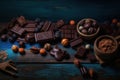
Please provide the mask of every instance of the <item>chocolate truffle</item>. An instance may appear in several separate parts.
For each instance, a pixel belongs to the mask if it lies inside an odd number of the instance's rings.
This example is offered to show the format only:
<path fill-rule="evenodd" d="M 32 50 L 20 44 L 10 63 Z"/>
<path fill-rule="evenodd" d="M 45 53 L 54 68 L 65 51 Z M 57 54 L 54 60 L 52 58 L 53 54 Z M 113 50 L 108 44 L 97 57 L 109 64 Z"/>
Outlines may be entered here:
<path fill-rule="evenodd" d="M 44 46 L 44 47 L 46 50 L 50 50 L 51 48 L 51 44 L 50 43 L 46 43 Z"/>
<path fill-rule="evenodd" d="M 12 45 L 12 48 L 11 48 L 14 52 L 18 52 L 18 46 L 16 45 Z"/>
<path fill-rule="evenodd" d="M 20 54 L 24 54 L 25 52 L 24 48 L 19 48 L 19 52 Z"/>
<path fill-rule="evenodd" d="M 61 44 L 64 46 L 68 46 L 69 42 L 69 40 L 65 38 L 63 40 L 62 38 Z"/>
<path fill-rule="evenodd" d="M 40 52 L 41 55 L 46 55 L 46 50 L 43 48 L 41 48 L 39 52 Z"/>

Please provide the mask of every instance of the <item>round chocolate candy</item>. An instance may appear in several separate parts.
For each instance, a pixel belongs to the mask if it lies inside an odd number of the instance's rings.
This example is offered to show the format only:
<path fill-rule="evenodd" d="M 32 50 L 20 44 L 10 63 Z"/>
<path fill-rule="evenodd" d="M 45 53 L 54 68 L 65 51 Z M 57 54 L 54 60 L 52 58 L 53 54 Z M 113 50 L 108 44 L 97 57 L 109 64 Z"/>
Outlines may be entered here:
<path fill-rule="evenodd" d="M 85 47 L 86 49 L 90 49 L 90 44 L 86 44 Z"/>
<path fill-rule="evenodd" d="M 6 36 L 5 34 L 1 36 L 1 40 L 4 41 L 8 40 L 7 39 L 7 34 Z"/>
<path fill-rule="evenodd" d="M 44 45 L 44 47 L 46 50 L 50 50 L 51 48 L 51 44 L 47 43 Z"/>
<path fill-rule="evenodd" d="M 92 27 L 91 26 L 88 30 L 88 33 L 91 34 L 94 32 L 94 28 Z"/>
<path fill-rule="evenodd" d="M 18 46 L 16 45 L 12 45 L 11 50 L 12 48 L 13 52 L 18 52 Z"/>
<path fill-rule="evenodd" d="M 83 26 L 79 26 L 79 27 L 80 32 L 83 28 Z"/>
<path fill-rule="evenodd" d="M 83 27 L 86 28 L 88 28 L 92 25 L 90 23 L 86 23 L 86 25 L 85 23 Z"/>
<path fill-rule="evenodd" d="M 81 31 L 83 34 L 87 34 L 87 30 L 86 29 L 82 29 Z"/>
<path fill-rule="evenodd" d="M 63 40 L 62 38 L 61 44 L 64 46 L 68 46 L 69 42 L 69 40 L 65 38 Z"/>
<path fill-rule="evenodd" d="M 20 54 L 24 54 L 25 53 L 25 49 L 23 48 L 19 48 L 19 52 Z"/>
<path fill-rule="evenodd" d="M 90 19 L 86 19 L 85 22 L 86 23 L 91 23 L 91 20 Z"/>

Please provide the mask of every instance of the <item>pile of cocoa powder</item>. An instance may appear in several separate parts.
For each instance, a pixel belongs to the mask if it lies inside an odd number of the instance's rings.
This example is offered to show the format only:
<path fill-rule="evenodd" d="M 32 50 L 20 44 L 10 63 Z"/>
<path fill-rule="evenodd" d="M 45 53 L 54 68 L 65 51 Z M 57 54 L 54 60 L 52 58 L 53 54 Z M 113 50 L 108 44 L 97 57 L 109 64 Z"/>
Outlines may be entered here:
<path fill-rule="evenodd" d="M 102 52 L 107 53 L 112 53 L 114 50 L 116 46 L 114 41 L 111 39 L 106 38 L 101 40 L 100 40 L 98 44 L 98 47 Z"/>

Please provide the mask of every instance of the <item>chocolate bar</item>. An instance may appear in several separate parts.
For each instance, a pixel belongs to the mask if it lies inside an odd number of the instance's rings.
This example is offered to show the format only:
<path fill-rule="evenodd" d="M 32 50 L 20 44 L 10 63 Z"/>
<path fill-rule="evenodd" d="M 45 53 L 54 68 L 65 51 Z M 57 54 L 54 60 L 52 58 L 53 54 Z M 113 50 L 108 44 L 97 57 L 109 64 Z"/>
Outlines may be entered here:
<path fill-rule="evenodd" d="M 20 27 L 17 25 L 11 29 L 11 31 L 21 36 L 25 31 L 25 29 Z"/>
<path fill-rule="evenodd" d="M 76 38 L 78 39 L 74 39 L 70 41 L 70 45 L 71 47 L 75 47 L 83 43 L 83 40 L 80 38 Z"/>
<path fill-rule="evenodd" d="M 47 31 L 45 32 L 35 33 L 35 41 L 38 42 L 45 42 L 51 40 L 55 39 L 54 38 L 53 32 L 51 31 Z"/>
<path fill-rule="evenodd" d="M 46 21 L 43 26 L 41 30 L 44 31 L 48 31 L 49 27 L 50 29 L 51 21 Z"/>
<path fill-rule="evenodd" d="M 76 26 L 66 25 L 64 26 L 60 29 L 61 33 L 61 37 L 64 38 L 73 39 L 77 38 L 77 35 Z"/>

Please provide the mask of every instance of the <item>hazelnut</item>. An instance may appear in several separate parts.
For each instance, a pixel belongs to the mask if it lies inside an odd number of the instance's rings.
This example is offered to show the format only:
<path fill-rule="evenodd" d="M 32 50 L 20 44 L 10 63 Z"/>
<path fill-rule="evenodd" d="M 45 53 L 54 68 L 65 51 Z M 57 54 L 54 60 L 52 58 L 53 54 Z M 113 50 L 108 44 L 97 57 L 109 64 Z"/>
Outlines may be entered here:
<path fill-rule="evenodd" d="M 61 43 L 63 46 L 67 46 L 69 44 L 69 40 L 65 38 L 63 39 L 62 39 Z"/>

